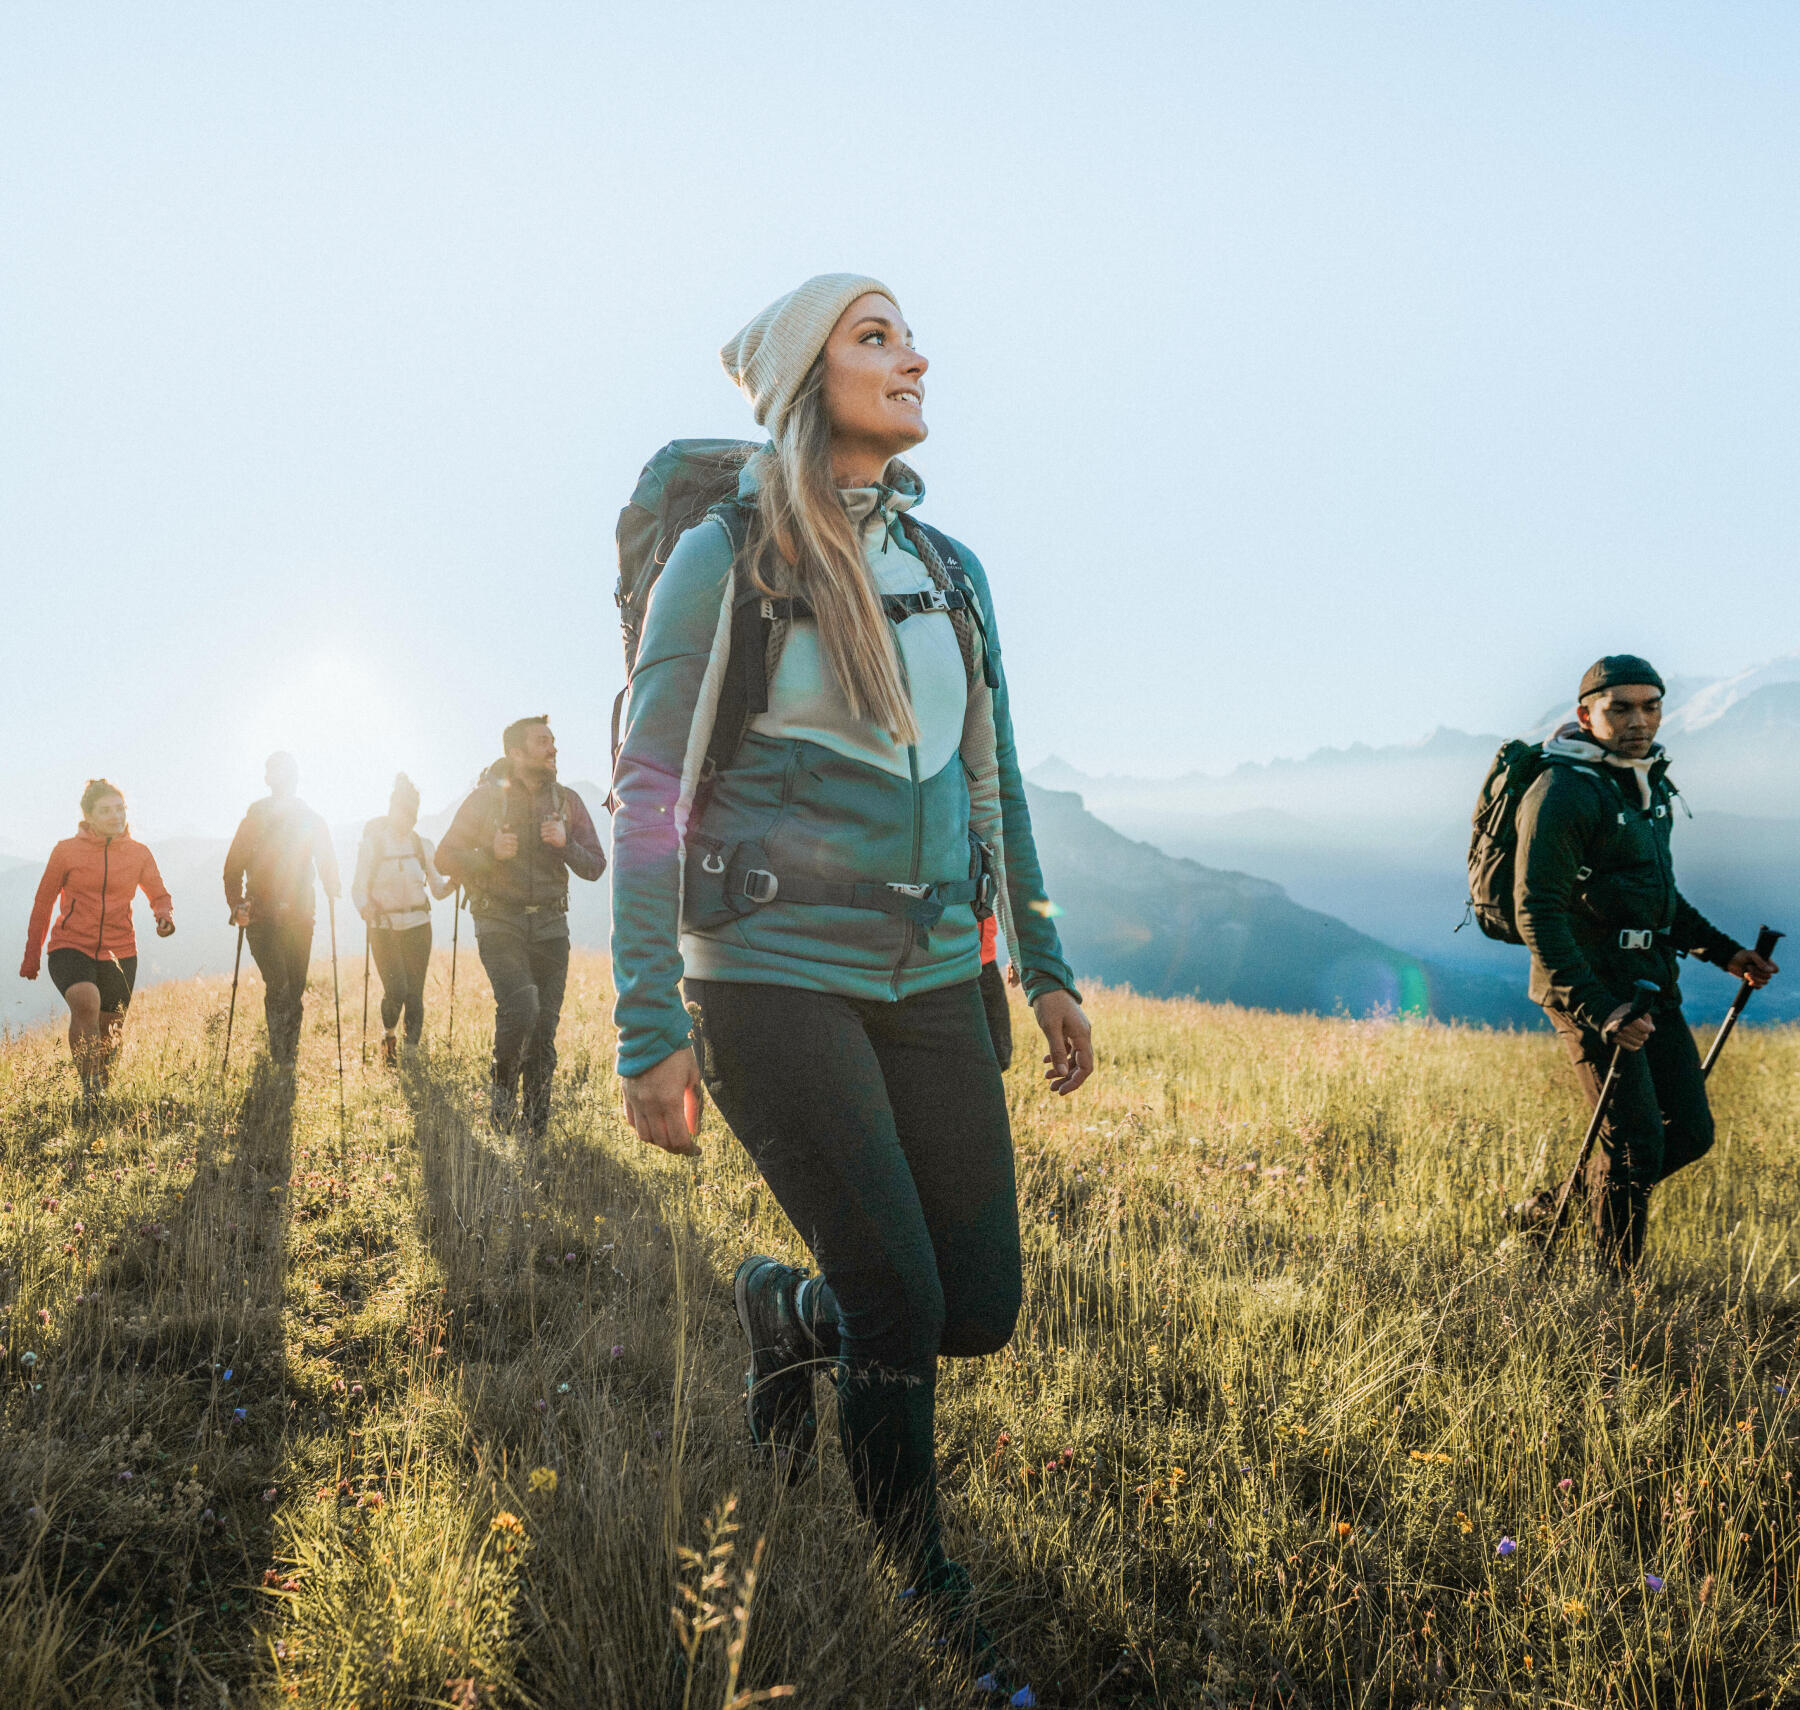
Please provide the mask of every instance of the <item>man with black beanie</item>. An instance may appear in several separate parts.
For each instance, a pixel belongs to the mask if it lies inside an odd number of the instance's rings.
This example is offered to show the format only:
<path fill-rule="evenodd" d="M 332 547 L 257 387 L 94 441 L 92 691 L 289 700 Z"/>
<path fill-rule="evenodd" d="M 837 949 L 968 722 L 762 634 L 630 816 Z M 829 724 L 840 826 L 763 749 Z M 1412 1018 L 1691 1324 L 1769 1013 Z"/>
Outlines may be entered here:
<path fill-rule="evenodd" d="M 1601 1251 L 1621 1268 L 1634 1263 L 1642 1250 L 1650 1189 L 1712 1146 L 1713 1124 L 1695 1042 L 1681 1012 L 1677 975 L 1680 957 L 1697 956 L 1760 988 L 1777 972 L 1774 964 L 1720 932 L 1683 898 L 1674 879 L 1670 848 L 1674 789 L 1667 779 L 1668 757 L 1656 739 L 1662 716 L 1663 680 L 1646 659 L 1621 653 L 1599 659 L 1582 677 L 1576 716 L 1542 746 L 1546 765 L 1518 805 L 1514 919 L 1532 957 L 1530 996 L 1543 1007 L 1567 1048 L 1590 1103 L 1596 1102 L 1616 1045 L 1624 1048 L 1611 1104 L 1584 1185 Z M 1633 983 L 1652 980 L 1662 991 L 1650 1014 L 1627 1022 Z M 1527 1227 L 1542 1222 L 1553 1196 L 1539 1195 L 1518 1209 Z"/>

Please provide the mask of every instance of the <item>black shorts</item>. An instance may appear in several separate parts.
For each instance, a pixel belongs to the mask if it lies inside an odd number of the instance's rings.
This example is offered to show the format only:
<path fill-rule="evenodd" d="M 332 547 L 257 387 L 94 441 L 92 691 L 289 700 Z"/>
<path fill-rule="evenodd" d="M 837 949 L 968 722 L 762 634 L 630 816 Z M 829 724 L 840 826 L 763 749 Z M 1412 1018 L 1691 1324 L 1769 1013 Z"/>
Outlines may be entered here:
<path fill-rule="evenodd" d="M 66 995 L 71 986 L 80 983 L 93 983 L 99 988 L 102 1012 L 121 1012 L 128 1008 L 135 983 L 137 956 L 99 961 L 76 949 L 65 947 L 49 951 L 46 963 L 51 978 L 60 993 Z"/>

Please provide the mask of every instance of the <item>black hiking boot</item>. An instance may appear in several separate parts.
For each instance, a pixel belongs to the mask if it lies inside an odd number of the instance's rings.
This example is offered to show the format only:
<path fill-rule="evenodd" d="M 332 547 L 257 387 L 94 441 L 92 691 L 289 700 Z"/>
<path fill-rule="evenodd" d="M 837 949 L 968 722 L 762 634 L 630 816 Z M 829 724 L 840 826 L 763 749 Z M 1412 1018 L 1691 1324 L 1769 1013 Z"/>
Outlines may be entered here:
<path fill-rule="evenodd" d="M 510 1133 L 515 1125 L 518 1113 L 518 1097 L 516 1088 L 494 1077 L 490 1082 L 489 1120 L 494 1131 L 503 1134 Z"/>
<path fill-rule="evenodd" d="M 1545 1188 L 1508 1208 L 1507 1221 L 1524 1239 L 1541 1246 L 1548 1240 L 1556 1208 L 1557 1190 Z M 1571 1210 L 1575 1196 L 1571 1195 Z"/>
<path fill-rule="evenodd" d="M 975 1690 L 990 1701 L 1002 1701 L 1021 1710 L 1029 1710 L 1038 1703 L 1031 1687 L 1018 1681 L 1017 1670 L 979 1616 L 970 1577 L 962 1564 L 939 1557 L 935 1564 L 921 1572 L 918 1582 L 903 1589 L 899 1595 L 902 1606 L 935 1629 L 934 1646 L 964 1658 L 973 1672 Z"/>
<path fill-rule="evenodd" d="M 393 1033 L 384 1034 L 381 1044 L 381 1065 L 387 1068 L 396 1068 L 398 1061 L 398 1041 Z"/>
<path fill-rule="evenodd" d="M 786 1482 L 796 1483 L 813 1465 L 817 1428 L 812 1379 L 819 1359 L 811 1339 L 795 1314 L 795 1289 L 806 1273 L 763 1255 L 751 1255 L 739 1265 L 733 1282 L 737 1313 L 752 1354 L 746 1378 L 746 1415 L 753 1443 L 771 1452 Z"/>

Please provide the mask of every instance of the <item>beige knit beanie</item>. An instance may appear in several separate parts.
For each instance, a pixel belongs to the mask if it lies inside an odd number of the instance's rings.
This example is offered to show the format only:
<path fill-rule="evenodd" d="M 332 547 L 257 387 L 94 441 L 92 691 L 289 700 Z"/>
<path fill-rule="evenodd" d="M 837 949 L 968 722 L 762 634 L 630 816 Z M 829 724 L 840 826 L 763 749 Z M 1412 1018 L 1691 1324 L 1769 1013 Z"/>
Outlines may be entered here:
<path fill-rule="evenodd" d="M 721 361 L 730 378 L 750 398 L 756 422 L 777 432 L 782 417 L 842 313 L 861 296 L 874 291 L 898 303 L 892 290 L 873 278 L 835 272 L 813 277 L 760 312 L 720 350 Z"/>

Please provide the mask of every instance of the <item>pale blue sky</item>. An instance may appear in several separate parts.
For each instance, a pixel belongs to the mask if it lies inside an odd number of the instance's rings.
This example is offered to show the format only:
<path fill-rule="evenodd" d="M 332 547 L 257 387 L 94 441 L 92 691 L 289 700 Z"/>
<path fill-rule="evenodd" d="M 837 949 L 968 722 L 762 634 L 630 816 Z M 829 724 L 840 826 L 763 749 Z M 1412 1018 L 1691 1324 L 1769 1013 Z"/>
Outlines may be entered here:
<path fill-rule="evenodd" d="M 473 777 L 510 716 L 551 709 L 571 776 L 603 776 L 608 706 L 619 679 L 610 528 L 643 457 L 671 436 L 752 431 L 715 348 L 767 299 L 816 270 L 867 269 L 894 285 L 929 357 L 928 516 L 972 544 L 995 580 L 1024 755 L 1149 773 L 1533 719 L 1597 651 L 1631 645 L 1683 672 L 1721 672 L 1800 647 L 1795 450 L 1800 441 L 1800 13 L 1790 5 L 1237 3 L 1228 5 L 178 5 L 11 5 L 0 22 L 0 527 L 9 647 L 0 703 L 0 846 L 34 854 L 71 825 L 81 779 L 102 769 L 127 787 L 140 831 L 229 830 L 277 742 L 301 754 L 307 794 L 335 820 L 378 812 L 399 766 L 440 806 Z"/>

